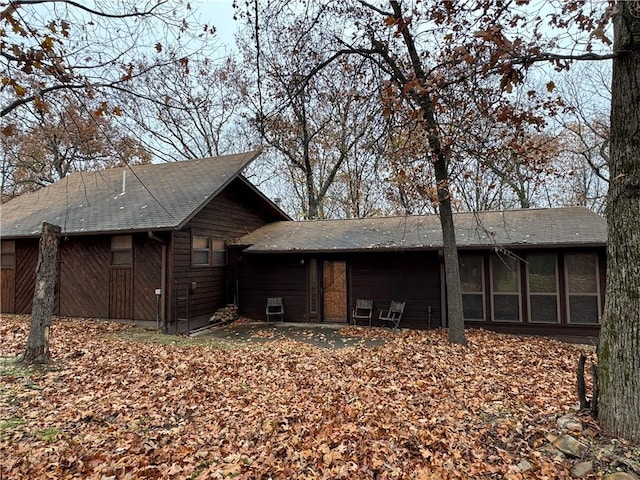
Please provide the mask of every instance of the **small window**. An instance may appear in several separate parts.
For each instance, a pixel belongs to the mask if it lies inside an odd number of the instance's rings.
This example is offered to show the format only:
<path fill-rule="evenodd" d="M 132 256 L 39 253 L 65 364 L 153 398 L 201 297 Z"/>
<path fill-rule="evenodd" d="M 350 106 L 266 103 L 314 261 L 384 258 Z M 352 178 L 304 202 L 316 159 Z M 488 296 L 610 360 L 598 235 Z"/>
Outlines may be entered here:
<path fill-rule="evenodd" d="M 492 318 L 496 321 L 504 321 L 517 322 L 521 320 L 520 311 L 520 278 L 519 261 L 512 257 L 492 255 L 490 260 L 492 289 Z"/>
<path fill-rule="evenodd" d="M 16 262 L 15 249 L 15 241 L 11 240 L 6 240 L 1 242 L 0 267 L 4 269 L 15 269 Z"/>
<path fill-rule="evenodd" d="M 599 324 L 600 316 L 599 273 L 598 258 L 596 254 L 588 253 L 565 254 L 565 264 L 567 284 L 567 305 L 569 322 L 573 324 Z"/>
<path fill-rule="evenodd" d="M 483 257 L 480 255 L 459 255 L 459 265 L 462 291 L 463 311 L 463 316 L 465 320 L 484 320 L 484 278 Z"/>
<path fill-rule="evenodd" d="M 132 235 L 122 235 L 120 236 L 113 236 L 111 240 L 111 266 L 132 266 Z"/>
<path fill-rule="evenodd" d="M 318 299 L 318 278 L 317 259 L 314 258 L 309 261 L 309 299 L 309 311 L 310 315 L 317 315 Z"/>
<path fill-rule="evenodd" d="M 555 255 L 549 254 L 527 255 L 527 276 L 529 300 L 529 321 L 537 323 L 558 323 L 559 319 L 558 310 L 558 297 L 557 260 Z"/>
<path fill-rule="evenodd" d="M 194 235 L 192 238 L 192 266 L 222 266 L 226 264 L 226 258 L 225 241 L 221 239 L 217 239 L 204 236 L 200 236 Z"/>

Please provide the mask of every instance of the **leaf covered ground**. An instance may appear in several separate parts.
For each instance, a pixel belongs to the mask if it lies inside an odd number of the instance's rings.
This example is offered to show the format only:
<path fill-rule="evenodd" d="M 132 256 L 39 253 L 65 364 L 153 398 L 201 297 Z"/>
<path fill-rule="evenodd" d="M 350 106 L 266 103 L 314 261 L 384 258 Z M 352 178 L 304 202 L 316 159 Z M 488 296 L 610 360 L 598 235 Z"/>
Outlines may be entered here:
<path fill-rule="evenodd" d="M 548 446 L 547 435 L 556 428 L 556 419 L 575 406 L 575 367 L 581 347 L 541 338 L 520 338 L 481 331 L 468 331 L 468 348 L 448 344 L 445 331 L 388 333 L 382 346 L 327 349 L 291 340 L 279 340 L 264 344 L 209 343 L 151 333 L 139 335 L 123 324 L 83 320 L 56 320 L 51 331 L 52 365 L 40 369 L 19 367 L 11 359 L 23 351 L 28 331 L 28 318 L 8 315 L 0 318 L 0 467 L 3 479 L 24 478 L 150 479 L 283 478 L 371 479 L 400 478 L 569 478 L 569 461 Z M 349 328 L 349 334 L 372 335 L 370 330 Z M 595 427 L 582 433 L 597 436 Z"/>

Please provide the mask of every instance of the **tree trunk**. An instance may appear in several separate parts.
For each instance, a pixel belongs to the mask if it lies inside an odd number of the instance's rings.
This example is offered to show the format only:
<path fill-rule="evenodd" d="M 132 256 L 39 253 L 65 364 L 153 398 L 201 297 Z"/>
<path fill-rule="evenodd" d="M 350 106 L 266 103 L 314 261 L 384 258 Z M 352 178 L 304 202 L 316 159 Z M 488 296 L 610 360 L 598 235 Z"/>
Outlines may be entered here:
<path fill-rule="evenodd" d="M 599 415 L 603 428 L 612 435 L 624 437 L 635 442 L 640 442 L 640 41 L 640 5 L 636 2 L 618 1 L 616 5 L 617 13 L 614 18 L 614 51 L 620 55 L 613 60 L 610 161 L 610 183 L 607 201 L 608 239 L 607 258 L 607 281 L 605 311 L 599 345 L 599 364 L 598 373 L 600 393 Z"/>
<path fill-rule="evenodd" d="M 36 278 L 30 328 L 26 349 L 21 360 L 25 364 L 44 364 L 50 362 L 49 341 L 49 332 L 54 305 L 55 287 L 57 276 L 59 246 L 61 231 L 61 227 L 44 222 L 39 245 L 39 256 L 36 271 Z"/>

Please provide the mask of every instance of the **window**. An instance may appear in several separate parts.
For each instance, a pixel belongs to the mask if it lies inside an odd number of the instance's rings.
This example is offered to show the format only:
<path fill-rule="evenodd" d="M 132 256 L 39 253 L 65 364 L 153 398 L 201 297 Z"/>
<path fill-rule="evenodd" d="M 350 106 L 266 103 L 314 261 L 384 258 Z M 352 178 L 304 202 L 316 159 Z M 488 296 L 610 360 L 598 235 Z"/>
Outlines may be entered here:
<path fill-rule="evenodd" d="M 310 301 L 309 310 L 310 315 L 314 315 L 317 314 L 318 298 L 318 278 L 317 259 L 314 258 L 309 260 L 309 297 Z"/>
<path fill-rule="evenodd" d="M 122 235 L 120 236 L 113 236 L 111 239 L 111 266 L 132 266 L 132 235 Z"/>
<path fill-rule="evenodd" d="M 225 240 L 215 239 L 205 236 L 194 235 L 192 238 L 192 266 L 221 266 L 226 264 Z"/>
<path fill-rule="evenodd" d="M 463 309 L 463 316 L 465 320 L 484 320 L 484 278 L 483 257 L 480 255 L 459 255 L 459 262 L 462 293 Z"/>
<path fill-rule="evenodd" d="M 558 311 L 559 309 L 558 286 L 557 269 L 557 259 L 555 255 L 549 254 L 536 254 L 527 256 L 527 280 L 529 300 L 529 321 L 537 323 L 558 323 L 559 319 Z"/>
<path fill-rule="evenodd" d="M 15 241 L 11 240 L 5 240 L 1 242 L 0 261 L 0 267 L 4 269 L 15 269 L 16 262 L 15 249 Z"/>
<path fill-rule="evenodd" d="M 520 277 L 519 262 L 512 257 L 492 255 L 490 258 L 490 264 L 492 288 L 492 319 L 498 321 L 520 321 Z"/>
<path fill-rule="evenodd" d="M 575 324 L 599 324 L 600 309 L 598 258 L 596 254 L 588 253 L 565 254 L 566 285 L 567 283 L 567 305 L 569 322 Z"/>

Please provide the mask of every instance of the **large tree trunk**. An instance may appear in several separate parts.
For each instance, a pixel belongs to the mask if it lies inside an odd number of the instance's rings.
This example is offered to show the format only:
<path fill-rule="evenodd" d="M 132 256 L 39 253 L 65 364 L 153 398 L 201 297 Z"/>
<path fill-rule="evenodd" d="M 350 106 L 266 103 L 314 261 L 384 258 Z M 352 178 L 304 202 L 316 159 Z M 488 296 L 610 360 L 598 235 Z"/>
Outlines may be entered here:
<path fill-rule="evenodd" d="M 610 183 L 607 202 L 608 233 L 606 302 L 599 348 L 599 367 L 598 372 L 600 391 L 599 415 L 603 426 L 610 434 L 624 437 L 632 441 L 640 442 L 640 42 L 640 5 L 636 2 L 618 1 L 616 7 L 618 12 L 614 19 L 614 50 L 619 56 L 613 60 L 610 162 Z"/>
<path fill-rule="evenodd" d="M 30 327 L 26 349 L 21 361 L 26 364 L 44 364 L 50 362 L 49 343 L 49 332 L 54 305 L 54 298 L 58 264 L 58 256 L 61 227 L 44 222 L 42 230 L 39 247 L 39 256 L 36 271 L 36 278 Z"/>

